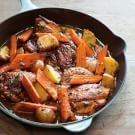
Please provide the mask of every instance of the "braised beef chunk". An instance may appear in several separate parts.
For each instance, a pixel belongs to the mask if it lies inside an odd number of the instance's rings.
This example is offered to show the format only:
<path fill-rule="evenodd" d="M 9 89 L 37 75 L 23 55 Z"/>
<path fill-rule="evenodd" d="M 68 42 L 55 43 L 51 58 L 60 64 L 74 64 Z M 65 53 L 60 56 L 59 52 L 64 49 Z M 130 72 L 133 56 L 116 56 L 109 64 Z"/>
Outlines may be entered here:
<path fill-rule="evenodd" d="M 89 100 L 104 99 L 108 97 L 110 89 L 108 88 L 106 88 L 102 86 L 99 84 L 85 84 L 83 85 L 77 86 L 72 88 L 68 90 L 69 98 L 71 101 L 78 101 Z"/>
<path fill-rule="evenodd" d="M 0 75 L 0 94 L 1 98 L 3 98 L 5 100 L 10 100 L 14 102 L 17 102 L 23 99 L 24 99 L 24 93 L 21 83 L 21 79 L 23 74 L 21 73 L 25 73 L 32 82 L 35 81 L 35 75 L 32 73 L 31 73 L 24 71 L 14 71 L 12 72 L 5 72 L 1 74 Z"/>
<path fill-rule="evenodd" d="M 74 67 L 75 65 L 76 51 L 76 46 L 71 42 L 67 43 L 62 43 L 58 49 L 51 55 L 51 61 L 52 63 L 57 65 L 61 67 L 62 69 L 66 69 L 70 67 Z"/>

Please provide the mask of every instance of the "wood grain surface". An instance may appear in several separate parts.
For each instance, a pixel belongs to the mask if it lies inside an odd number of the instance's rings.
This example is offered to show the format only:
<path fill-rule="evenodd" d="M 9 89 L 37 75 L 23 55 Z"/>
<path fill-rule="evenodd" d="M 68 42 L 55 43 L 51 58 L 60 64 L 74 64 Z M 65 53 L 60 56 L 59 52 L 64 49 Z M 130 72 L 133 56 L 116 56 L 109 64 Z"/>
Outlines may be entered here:
<path fill-rule="evenodd" d="M 135 78 L 135 0 L 32 0 L 34 4 L 40 7 L 60 7 L 72 9 L 80 11 L 88 14 L 96 18 L 102 22 L 106 25 L 116 34 L 120 36 L 126 41 L 127 45 L 127 59 L 128 65 L 127 76 L 125 84 L 122 91 L 114 103 L 103 113 L 96 118 L 94 120 L 90 128 L 89 128 L 84 132 L 77 134 L 80 135 L 135 135 Z M 0 135 L 55 135 L 59 135 L 74 134 L 68 132 L 63 129 L 46 129 L 31 127 L 27 125 L 24 125 L 12 119 L 1 113 L 0 114 Z M 0 22 L 13 15 L 19 12 L 21 7 L 20 6 L 20 0 L 0 0 Z"/>

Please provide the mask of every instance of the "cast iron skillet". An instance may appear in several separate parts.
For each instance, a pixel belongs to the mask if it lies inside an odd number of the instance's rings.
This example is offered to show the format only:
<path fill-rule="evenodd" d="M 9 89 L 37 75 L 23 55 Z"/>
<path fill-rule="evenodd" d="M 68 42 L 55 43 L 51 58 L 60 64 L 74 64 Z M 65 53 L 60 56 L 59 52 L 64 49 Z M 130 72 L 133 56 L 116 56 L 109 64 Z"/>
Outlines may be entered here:
<path fill-rule="evenodd" d="M 104 43 L 109 45 L 109 49 L 113 57 L 118 61 L 120 66 L 119 69 L 117 76 L 117 85 L 112 95 L 109 99 L 108 103 L 101 109 L 97 112 L 82 120 L 76 122 L 72 122 L 61 124 L 50 124 L 35 122 L 21 118 L 17 116 L 8 110 L 3 106 L 1 104 L 0 109 L 0 110 L 9 116 L 19 121 L 30 125 L 47 128 L 60 128 L 62 127 L 69 131 L 74 132 L 80 132 L 84 130 L 90 126 L 94 117 L 95 117 L 109 107 L 109 106 L 114 100 L 120 91 L 122 86 L 124 82 L 126 71 L 126 59 L 124 51 L 124 49 L 126 46 L 124 40 L 117 36 L 108 29 L 105 25 L 98 21 L 94 18 L 83 13 L 67 9 L 57 8 L 49 8 L 33 9 L 36 8 L 30 1 L 31 0 L 23 0 L 21 1 L 23 10 L 34 9 L 34 10 L 27 11 L 16 15 L 11 17 L 0 24 L 0 45 L 2 45 L 11 35 L 20 31 L 32 25 L 34 21 L 35 18 L 39 15 L 45 16 L 45 17 L 54 21 L 57 23 L 62 24 L 66 24 L 74 26 L 81 28 L 87 28 L 91 30 L 95 33 L 96 37 Z"/>

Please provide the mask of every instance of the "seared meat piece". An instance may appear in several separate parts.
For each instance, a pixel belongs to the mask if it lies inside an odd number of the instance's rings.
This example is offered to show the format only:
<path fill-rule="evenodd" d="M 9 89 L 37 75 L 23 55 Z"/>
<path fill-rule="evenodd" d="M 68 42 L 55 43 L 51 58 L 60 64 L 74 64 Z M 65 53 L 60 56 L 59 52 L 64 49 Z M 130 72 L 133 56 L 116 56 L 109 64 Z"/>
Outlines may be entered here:
<path fill-rule="evenodd" d="M 72 88 L 68 90 L 69 98 L 71 101 L 76 101 L 89 100 L 104 99 L 106 99 L 108 97 L 110 89 L 108 88 L 106 88 L 102 86 L 99 84 L 86 84 L 78 86 Z"/>
<path fill-rule="evenodd" d="M 92 73 L 88 70 L 84 68 L 80 67 L 72 67 L 68 69 L 63 70 L 65 71 L 64 72 L 62 79 L 62 82 L 66 84 L 67 83 L 69 82 L 71 76 L 76 75 L 84 75 L 88 74 L 89 75 L 93 75 L 93 73 Z"/>
<path fill-rule="evenodd" d="M 5 72 L 1 74 L 0 75 L 0 97 L 6 99 L 4 100 L 9 100 L 15 102 L 17 102 L 23 99 L 24 97 L 24 91 L 23 91 L 21 83 L 22 73 L 25 73 L 29 78 L 32 82 L 35 81 L 35 75 L 33 73 L 22 71 L 15 71 L 13 72 Z"/>
<path fill-rule="evenodd" d="M 71 104 L 73 109 L 76 114 L 83 115 L 88 115 L 89 113 L 89 115 L 95 112 L 97 107 L 97 103 L 93 101 L 89 100 L 91 101 L 86 101 L 72 102 Z"/>
<path fill-rule="evenodd" d="M 76 51 L 76 46 L 72 43 L 74 42 L 70 42 L 68 43 L 62 43 L 58 49 L 51 55 L 51 61 L 52 63 L 57 65 L 61 67 L 62 69 L 66 69 L 70 67 L 74 67 L 75 65 Z"/>
<path fill-rule="evenodd" d="M 94 73 L 92 73 L 88 70 L 84 68 L 80 67 L 72 67 L 66 70 L 64 70 L 64 76 L 68 76 L 79 75 L 84 75 L 88 74 L 92 75 Z"/>
<path fill-rule="evenodd" d="M 52 32 L 51 26 L 50 28 L 42 18 L 39 17 L 35 19 L 35 30 L 38 32 Z"/>

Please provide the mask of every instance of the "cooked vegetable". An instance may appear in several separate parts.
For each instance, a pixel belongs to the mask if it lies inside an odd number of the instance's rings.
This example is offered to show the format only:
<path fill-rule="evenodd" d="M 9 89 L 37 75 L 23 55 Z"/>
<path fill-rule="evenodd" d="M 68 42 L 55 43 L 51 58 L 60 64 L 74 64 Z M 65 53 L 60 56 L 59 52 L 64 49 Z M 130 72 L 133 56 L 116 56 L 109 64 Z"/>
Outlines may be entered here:
<path fill-rule="evenodd" d="M 9 48 L 6 46 L 4 46 L 0 48 L 0 60 L 4 61 L 8 60 L 10 56 L 9 55 Z"/>
<path fill-rule="evenodd" d="M 58 100 L 60 104 L 60 110 L 62 121 L 62 122 L 66 122 L 70 120 L 75 121 L 73 120 L 77 120 L 76 119 L 72 111 L 71 112 L 71 107 L 69 101 L 67 90 L 67 88 L 63 87 L 61 87 L 58 91 Z"/>
<path fill-rule="evenodd" d="M 10 39 L 10 61 L 11 63 L 14 58 L 15 58 L 17 50 L 17 39 L 16 35 L 12 35 Z"/>
<path fill-rule="evenodd" d="M 98 83 L 102 78 L 102 76 L 98 75 L 74 75 L 70 78 L 72 79 L 69 81 L 70 84 L 75 85 L 80 84 L 93 83 Z"/>
<path fill-rule="evenodd" d="M 84 29 L 82 38 L 84 41 L 88 46 L 95 45 L 96 43 L 96 38 L 93 32 L 87 29 Z"/>
<path fill-rule="evenodd" d="M 24 50 L 32 53 L 37 51 L 37 47 L 35 42 L 32 40 L 28 40 L 23 46 Z"/>
<path fill-rule="evenodd" d="M 63 42 L 68 42 L 69 40 L 67 36 L 61 33 L 52 33 L 50 34 L 56 37 L 58 41 Z M 45 35 L 48 35 L 48 33 L 35 33 L 36 36 L 41 37 Z"/>
<path fill-rule="evenodd" d="M 59 46 L 59 43 L 56 37 L 51 34 L 47 34 L 49 35 L 45 35 L 38 38 L 37 42 L 39 50 L 42 51 L 51 50 L 49 49 L 55 48 Z"/>
<path fill-rule="evenodd" d="M 37 81 L 34 86 L 35 86 L 36 90 L 38 93 L 41 99 L 41 102 L 47 101 L 50 97 L 46 90 L 45 90 Z"/>
<path fill-rule="evenodd" d="M 39 69 L 38 69 L 36 78 L 37 80 L 40 84 L 50 95 L 54 100 L 56 100 L 58 96 L 57 94 L 57 90 L 56 85 L 45 76 L 44 72 Z"/>
<path fill-rule="evenodd" d="M 24 51 L 23 47 L 19 47 L 21 48 L 17 49 L 17 54 L 24 54 Z"/>
<path fill-rule="evenodd" d="M 51 65 L 46 65 L 44 71 L 45 75 L 52 81 L 55 83 L 59 83 L 61 79 L 61 78 L 60 74 L 56 71 L 55 70 Z"/>
<path fill-rule="evenodd" d="M 44 60 L 45 58 L 46 57 L 42 54 L 36 53 L 33 53 L 29 54 L 18 54 L 16 57 L 11 63 L 3 65 L 0 67 L 0 73 L 10 71 L 8 70 L 23 69 L 30 68 L 35 61 L 38 60 Z"/>
<path fill-rule="evenodd" d="M 86 67 L 86 50 L 84 45 L 82 44 L 80 44 L 77 49 L 77 53 L 76 60 L 77 58 L 76 62 L 77 60 L 76 65 L 76 66 L 81 67 L 87 68 Z"/>
<path fill-rule="evenodd" d="M 119 65 L 118 63 L 114 58 L 110 57 L 104 57 L 104 62 L 105 72 L 113 76 L 114 76 L 118 69 Z"/>
<path fill-rule="evenodd" d="M 43 122 L 44 124 L 44 122 L 48 123 L 52 123 L 55 122 L 56 118 L 56 114 L 55 113 L 52 109 L 48 108 L 38 108 L 36 111 L 36 117 L 39 122 Z"/>
<path fill-rule="evenodd" d="M 89 49 L 89 47 L 83 40 L 76 36 L 78 35 L 75 33 L 75 30 L 71 29 L 70 28 L 69 32 L 72 38 L 72 39 L 77 46 L 80 46 L 78 45 L 83 44 L 85 47 L 87 56 L 92 56 L 93 55 L 93 51 L 92 51 L 90 47 Z"/>
<path fill-rule="evenodd" d="M 53 106 L 49 106 L 44 104 L 38 104 L 29 102 L 25 102 L 21 101 L 21 102 L 16 103 L 14 107 L 14 111 L 17 112 L 32 112 L 37 110 L 35 109 L 42 108 L 47 108 L 51 109 L 55 111 L 57 110 L 57 107 Z"/>
<path fill-rule="evenodd" d="M 105 73 L 103 74 L 102 85 L 109 88 L 114 89 L 116 85 L 115 83 L 115 79 L 112 75 Z"/>
<path fill-rule="evenodd" d="M 97 60 L 95 59 L 87 58 L 87 60 L 86 61 L 88 70 L 92 72 L 95 72 L 96 68 Z"/>
<path fill-rule="evenodd" d="M 40 103 L 41 101 L 40 97 L 32 83 L 25 74 L 24 74 L 22 78 L 22 84 L 26 90 L 32 102 L 36 103 Z"/>
<path fill-rule="evenodd" d="M 33 32 L 33 28 L 31 28 L 27 30 L 22 33 L 20 33 L 22 34 L 18 36 L 18 39 L 23 42 L 27 41 L 29 39 Z"/>
<path fill-rule="evenodd" d="M 108 49 L 108 47 L 106 46 L 104 47 L 103 48 L 100 52 L 99 52 L 97 60 L 96 73 L 96 74 L 101 75 L 104 71 L 104 62 L 103 64 L 104 60 L 104 57 L 106 57 Z"/>
<path fill-rule="evenodd" d="M 43 70 L 44 68 L 44 62 L 42 60 L 39 60 L 35 61 L 35 62 L 32 67 L 31 69 L 33 72 L 37 72 L 38 68 L 39 69 Z"/>

